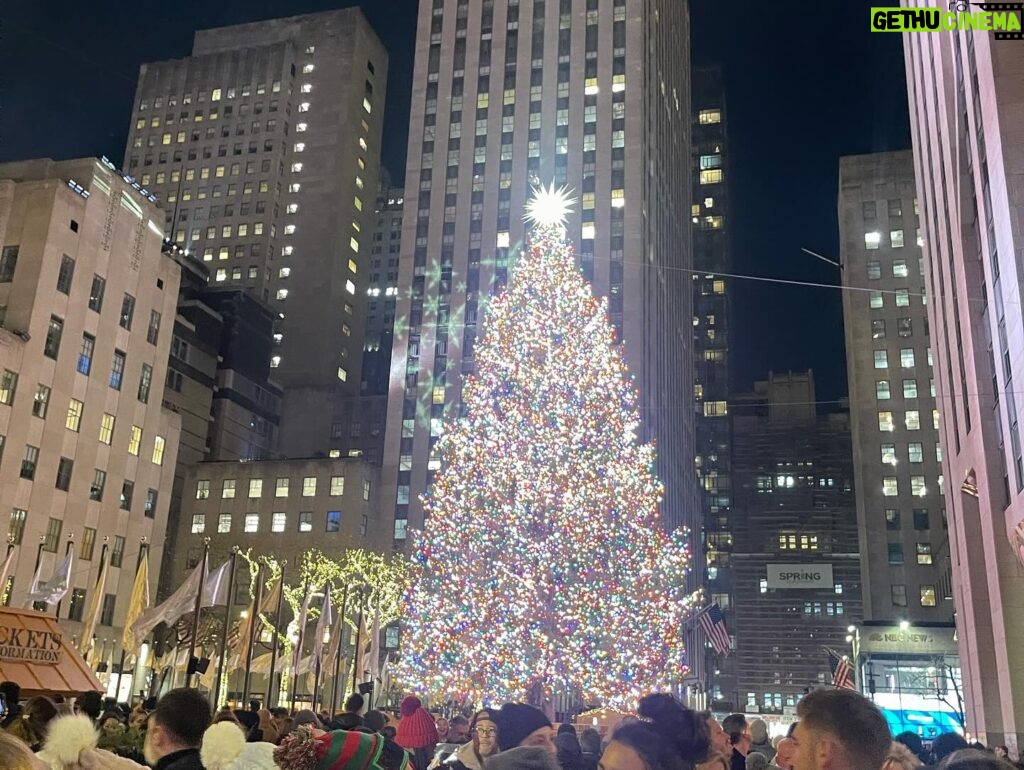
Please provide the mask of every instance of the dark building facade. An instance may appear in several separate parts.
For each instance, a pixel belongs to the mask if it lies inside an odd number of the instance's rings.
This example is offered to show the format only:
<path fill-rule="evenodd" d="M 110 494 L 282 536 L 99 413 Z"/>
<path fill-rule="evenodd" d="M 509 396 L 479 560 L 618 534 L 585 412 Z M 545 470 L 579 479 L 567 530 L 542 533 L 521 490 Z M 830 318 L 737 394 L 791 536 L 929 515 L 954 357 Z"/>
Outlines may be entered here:
<path fill-rule="evenodd" d="M 727 232 L 728 216 L 726 130 L 726 113 L 721 69 L 714 67 L 694 69 L 692 80 L 692 109 L 693 194 L 691 212 L 694 263 L 693 286 L 694 320 L 694 390 L 696 454 L 695 463 L 700 485 L 703 541 L 694 554 L 694 574 L 703 576 L 706 593 L 723 608 L 731 626 L 732 574 L 729 543 L 732 524 L 731 447 L 728 407 L 730 388 L 728 283 L 721 273 L 729 273 L 730 257 Z M 727 658 L 714 667 L 706 653 L 703 657 L 704 674 L 699 681 L 705 693 L 734 690 L 733 660 Z M 691 668 L 695 657 L 691 646 Z"/>
<path fill-rule="evenodd" d="M 806 689 L 831 681 L 827 649 L 848 654 L 847 627 L 861 617 L 861 582 L 849 420 L 846 412 L 820 416 L 815 413 L 813 373 L 770 374 L 768 381 L 755 383 L 755 394 L 735 398 L 732 403 L 734 506 L 731 558 L 734 588 L 730 605 L 733 615 L 735 691 L 721 693 L 720 707 L 752 713 L 791 714 Z"/>
<path fill-rule="evenodd" d="M 288 456 L 326 455 L 333 449 L 332 420 L 360 390 L 369 242 L 373 228 L 388 60 L 385 49 L 358 7 L 325 12 L 196 31 L 191 55 L 182 59 L 145 63 L 140 69 L 124 165 L 146 190 L 156 195 L 166 214 L 166 237 L 208 265 L 212 284 L 247 289 L 274 308 L 274 348 L 267 357 L 275 378 L 285 389 L 280 408 L 284 429 L 277 442 Z"/>
<path fill-rule="evenodd" d="M 181 266 L 181 280 L 163 399 L 164 407 L 181 416 L 182 436 L 177 455 L 169 512 L 166 544 L 159 591 L 164 595 L 174 588 L 172 574 L 180 567 L 176 563 L 184 481 L 191 468 L 200 462 L 214 460 L 256 460 L 274 457 L 281 396 L 280 388 L 270 381 L 269 359 L 272 343 L 273 315 L 269 308 L 244 289 L 208 287 L 209 272 L 203 263 L 167 241 L 163 250 Z"/>

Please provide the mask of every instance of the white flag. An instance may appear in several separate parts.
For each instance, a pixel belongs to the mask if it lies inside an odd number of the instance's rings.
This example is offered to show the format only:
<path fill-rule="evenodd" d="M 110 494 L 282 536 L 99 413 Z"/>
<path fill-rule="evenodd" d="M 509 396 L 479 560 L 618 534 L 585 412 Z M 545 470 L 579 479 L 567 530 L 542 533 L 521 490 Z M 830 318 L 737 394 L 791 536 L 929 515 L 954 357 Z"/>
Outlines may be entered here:
<path fill-rule="evenodd" d="M 176 591 L 166 600 L 161 604 L 142 613 L 131 627 L 133 638 L 140 640 L 145 638 L 159 623 L 164 622 L 170 625 L 174 623 L 183 615 L 193 610 L 201 576 L 202 565 L 198 565 Z"/>
<path fill-rule="evenodd" d="M 378 673 L 380 652 L 379 640 L 380 634 L 380 616 L 379 609 L 374 612 L 374 618 L 365 649 L 365 653 L 361 658 L 362 668 L 361 674 L 369 673 L 372 678 L 376 678 Z"/>
<path fill-rule="evenodd" d="M 308 612 L 310 597 L 310 593 L 307 586 L 307 588 L 297 623 L 298 640 L 294 652 L 294 664 L 297 674 L 301 659 L 302 648 L 304 645 L 305 628 L 308 620 Z"/>
<path fill-rule="evenodd" d="M 330 599 L 330 586 L 325 586 L 325 598 L 321 609 L 321 613 L 316 626 L 314 643 L 312 656 L 315 661 L 322 663 L 323 645 L 324 634 L 330 631 L 332 624 L 332 613 Z"/>
<path fill-rule="evenodd" d="M 68 551 L 64 561 L 57 567 L 49 580 L 44 583 L 40 584 L 34 580 L 33 589 L 29 595 L 29 599 L 34 602 L 44 602 L 49 605 L 61 601 L 68 591 L 73 561 L 73 551 Z"/>
<path fill-rule="evenodd" d="M 39 591 L 42 579 L 42 561 L 40 559 L 30 584 L 28 594 L 26 601 L 26 606 L 30 608 L 33 602 L 32 595 Z"/>
<path fill-rule="evenodd" d="M 230 571 L 230 559 L 206 576 L 203 587 L 203 597 L 201 603 L 201 607 L 227 606 L 228 602 L 227 596 Z"/>

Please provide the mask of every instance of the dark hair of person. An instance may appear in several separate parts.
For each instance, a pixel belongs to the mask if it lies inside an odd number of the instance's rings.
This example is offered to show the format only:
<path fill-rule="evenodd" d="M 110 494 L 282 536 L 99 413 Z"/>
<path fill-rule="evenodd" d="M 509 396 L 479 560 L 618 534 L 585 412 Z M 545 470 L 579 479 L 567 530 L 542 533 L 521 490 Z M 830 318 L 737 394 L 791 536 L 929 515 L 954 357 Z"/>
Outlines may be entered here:
<path fill-rule="evenodd" d="M 735 713 L 728 716 L 723 719 L 721 725 L 724 731 L 732 736 L 742 734 L 748 724 L 746 717 L 743 714 Z"/>
<path fill-rule="evenodd" d="M 960 749 L 948 755 L 938 766 L 942 770 L 1012 770 L 1016 767 L 1010 762 L 997 756 L 990 752 L 973 749 Z"/>
<path fill-rule="evenodd" d="M 572 723 L 566 722 L 560 724 L 557 731 L 557 735 L 566 734 L 570 734 L 575 735 L 577 734 L 575 726 Z"/>
<path fill-rule="evenodd" d="M 695 712 L 686 708 L 670 695 L 656 692 L 642 698 L 639 704 L 638 712 L 642 720 L 623 724 L 614 732 L 612 740 L 624 744 L 637 752 L 649 770 L 685 770 L 705 759 L 710 745 L 709 731 L 706 722 Z"/>
<path fill-rule="evenodd" d="M 210 726 L 212 717 L 209 701 L 196 690 L 191 688 L 178 688 L 169 691 L 159 700 L 153 713 L 154 721 L 173 736 L 181 744 L 191 747 L 200 747 L 204 731 Z"/>
<path fill-rule="evenodd" d="M 76 698 L 75 705 L 77 709 L 94 720 L 98 719 L 104 709 L 103 704 L 103 699 L 98 692 L 90 691 L 84 693 Z"/>
<path fill-rule="evenodd" d="M 845 689 L 826 690 L 822 689 L 812 692 L 804 697 L 797 706 L 797 715 L 808 730 L 824 732 L 836 738 L 851 761 L 856 759 L 859 767 L 880 768 L 887 757 L 891 743 L 891 736 L 887 721 L 875 705 L 871 701 L 854 691 Z"/>
<path fill-rule="evenodd" d="M 275 707 L 270 709 L 270 712 L 274 717 L 281 718 L 289 716 L 288 708 L 280 707 Z"/>
<path fill-rule="evenodd" d="M 20 685 L 12 681 L 0 682 L 0 692 L 5 698 L 9 706 L 13 705 L 17 705 L 20 700 L 20 694 L 21 690 Z"/>
<path fill-rule="evenodd" d="M 386 715 L 382 712 L 378 710 L 368 710 L 363 718 L 363 725 L 376 733 L 381 731 L 388 723 Z"/>
<path fill-rule="evenodd" d="M 34 751 L 38 751 L 41 747 L 46 736 L 49 724 L 58 714 L 56 706 L 47 697 L 35 696 L 27 700 L 24 704 L 21 714 L 8 726 L 7 731 L 24 741 Z"/>
<path fill-rule="evenodd" d="M 257 699 L 251 699 L 249 702 L 249 710 L 253 712 L 258 712 L 261 707 L 261 702 Z"/>
<path fill-rule="evenodd" d="M 957 751 L 969 748 L 969 746 L 965 739 L 957 733 L 949 732 L 939 734 L 932 742 L 931 750 L 936 764 L 951 754 Z"/>
<path fill-rule="evenodd" d="M 449 722 L 450 727 L 459 726 L 469 726 L 469 720 L 465 716 L 461 715 L 454 715 Z"/>
<path fill-rule="evenodd" d="M 911 752 L 919 758 L 922 758 L 923 752 L 923 744 L 920 736 L 913 732 L 909 731 L 905 731 L 894 737 L 894 741 L 902 744 L 908 748 Z"/>
<path fill-rule="evenodd" d="M 358 712 L 364 705 L 365 701 L 362 695 L 353 692 L 346 700 L 344 706 L 346 712 Z"/>

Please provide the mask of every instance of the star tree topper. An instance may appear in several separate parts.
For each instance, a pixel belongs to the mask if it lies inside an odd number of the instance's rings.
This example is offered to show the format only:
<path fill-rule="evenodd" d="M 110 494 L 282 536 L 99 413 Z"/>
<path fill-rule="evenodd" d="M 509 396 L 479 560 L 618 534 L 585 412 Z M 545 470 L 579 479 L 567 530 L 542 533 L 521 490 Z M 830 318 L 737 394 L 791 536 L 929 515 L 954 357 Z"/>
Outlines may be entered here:
<path fill-rule="evenodd" d="M 566 185 L 556 189 L 553 182 L 546 188 L 542 186 L 534 187 L 532 197 L 525 205 L 524 221 L 540 227 L 564 226 L 568 214 L 572 212 L 572 203 L 574 199 L 571 191 Z"/>

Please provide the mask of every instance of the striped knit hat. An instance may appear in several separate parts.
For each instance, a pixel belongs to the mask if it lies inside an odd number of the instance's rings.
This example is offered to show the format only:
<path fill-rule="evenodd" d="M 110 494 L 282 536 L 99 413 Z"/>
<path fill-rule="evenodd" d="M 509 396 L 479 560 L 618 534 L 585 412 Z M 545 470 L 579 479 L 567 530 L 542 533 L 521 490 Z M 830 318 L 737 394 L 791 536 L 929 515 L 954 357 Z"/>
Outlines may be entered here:
<path fill-rule="evenodd" d="M 335 731 L 314 737 L 309 727 L 300 727 L 285 738 L 274 753 L 274 759 L 280 767 L 290 770 L 410 770 L 409 755 L 399 746 L 380 735 L 359 732 Z"/>

